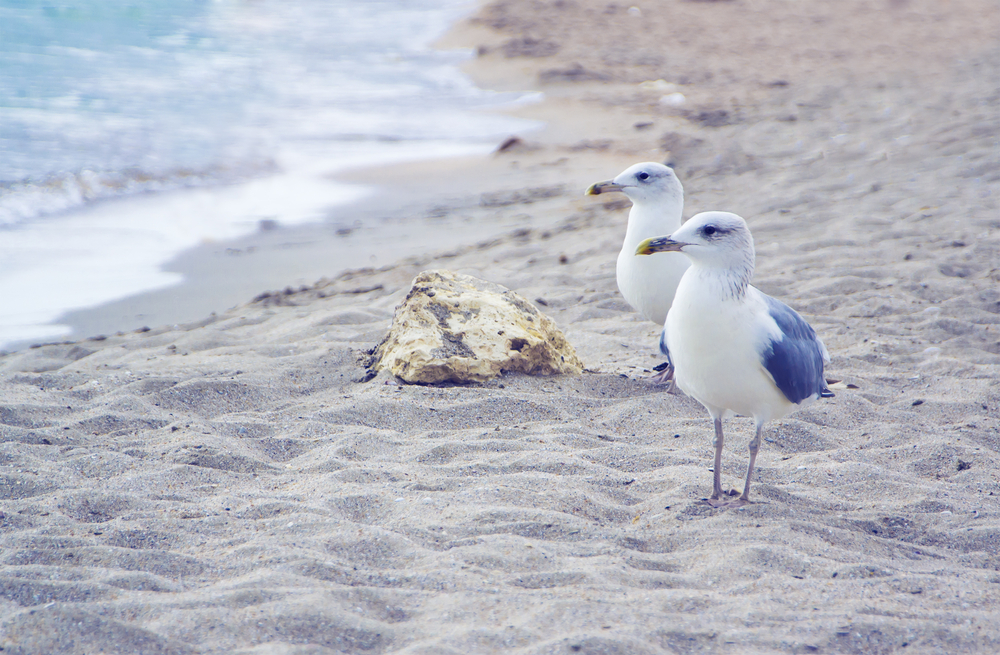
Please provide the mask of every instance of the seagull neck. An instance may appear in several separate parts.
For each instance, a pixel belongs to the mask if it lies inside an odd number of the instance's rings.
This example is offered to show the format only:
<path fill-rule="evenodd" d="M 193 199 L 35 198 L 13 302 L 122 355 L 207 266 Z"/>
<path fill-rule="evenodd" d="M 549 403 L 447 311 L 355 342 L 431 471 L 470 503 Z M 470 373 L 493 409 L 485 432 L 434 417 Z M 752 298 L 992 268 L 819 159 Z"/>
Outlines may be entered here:
<path fill-rule="evenodd" d="M 625 239 L 625 246 L 633 250 L 642 241 L 647 238 L 668 235 L 680 228 L 683 203 L 671 199 L 667 202 L 649 203 L 644 202 L 634 203 L 629 216 Z"/>
<path fill-rule="evenodd" d="M 754 268 L 752 259 L 742 262 L 736 266 L 699 265 L 696 261 L 692 263 L 692 269 L 701 281 L 708 286 L 712 287 L 713 292 L 724 298 L 731 300 L 739 300 L 745 297 L 753 275 Z"/>

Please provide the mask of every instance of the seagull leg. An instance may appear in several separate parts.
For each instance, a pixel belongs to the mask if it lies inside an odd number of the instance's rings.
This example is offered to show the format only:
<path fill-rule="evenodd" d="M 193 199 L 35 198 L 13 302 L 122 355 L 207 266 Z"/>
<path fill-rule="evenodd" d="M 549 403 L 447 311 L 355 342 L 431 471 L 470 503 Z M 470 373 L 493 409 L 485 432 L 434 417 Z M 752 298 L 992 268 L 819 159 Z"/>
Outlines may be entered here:
<path fill-rule="evenodd" d="M 751 478 L 759 448 L 763 427 L 763 423 L 758 423 L 754 439 L 749 443 L 749 450 L 750 456 L 744 490 L 739 500 L 749 504 L 749 494 L 751 482 Z"/>
<path fill-rule="evenodd" d="M 738 492 L 734 489 L 729 492 L 722 491 L 721 478 L 721 460 L 724 438 L 723 439 L 722 417 L 714 419 L 716 436 L 714 442 L 716 448 L 713 479 L 713 495 L 705 501 L 712 507 L 719 508 L 739 507 L 749 503 L 748 497 L 749 487 L 749 477 L 752 471 L 760 439 L 761 428 L 758 426 L 757 434 L 750 446 L 751 455 L 746 486 L 743 495 L 736 498 Z"/>
<path fill-rule="evenodd" d="M 717 507 L 722 505 L 722 502 L 717 502 L 722 496 L 726 495 L 721 486 L 721 460 L 724 441 L 722 422 L 721 416 L 714 418 L 715 437 L 713 443 L 715 447 L 715 454 L 713 474 L 713 492 L 709 499 L 709 504 Z"/>

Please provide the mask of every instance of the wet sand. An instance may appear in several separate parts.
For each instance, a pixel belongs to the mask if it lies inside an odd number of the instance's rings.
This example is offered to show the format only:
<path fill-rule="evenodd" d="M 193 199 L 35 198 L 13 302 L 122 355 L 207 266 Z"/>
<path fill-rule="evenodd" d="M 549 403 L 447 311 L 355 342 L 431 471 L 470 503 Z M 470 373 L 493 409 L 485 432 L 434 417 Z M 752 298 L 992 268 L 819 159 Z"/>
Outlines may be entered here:
<path fill-rule="evenodd" d="M 485 88 L 541 89 L 546 101 L 515 111 L 549 121 L 548 128 L 487 159 L 393 168 L 393 178 L 421 193 L 401 216 L 387 210 L 378 230 L 421 227 L 444 247 L 379 253 L 378 267 L 295 272 L 295 283 L 247 291 L 257 299 L 191 322 L 30 349 L 0 357 L 0 644 L 5 652 L 284 653 L 991 653 L 1000 650 L 1000 132 L 998 17 L 991 2 L 685 2 L 629 7 L 590 1 L 540 3 L 519 1 L 488 3 L 441 44 L 480 48 L 468 71 Z M 754 504 L 718 511 L 701 502 L 711 489 L 711 423 L 697 402 L 650 385 L 658 328 L 634 314 L 617 293 L 613 269 L 629 206 L 621 197 L 583 197 L 583 188 L 642 160 L 671 161 L 686 188 L 686 216 L 707 209 L 732 209 L 747 218 L 758 246 L 756 286 L 793 306 L 811 322 L 830 349 L 837 396 L 770 424 L 757 464 Z M 403 386 L 383 374 L 365 383 L 364 355 L 384 335 L 415 274 L 441 267 L 499 282 L 536 302 L 562 328 L 588 367 L 582 376 L 549 378 L 510 376 L 479 386 Z M 374 227 L 336 234 L 354 222 L 315 228 L 314 239 L 272 231 L 190 261 L 210 273 L 211 258 L 280 263 L 283 238 L 323 264 L 322 244 L 380 239 Z M 743 417 L 729 421 L 722 482 L 739 487 L 753 423 Z"/>

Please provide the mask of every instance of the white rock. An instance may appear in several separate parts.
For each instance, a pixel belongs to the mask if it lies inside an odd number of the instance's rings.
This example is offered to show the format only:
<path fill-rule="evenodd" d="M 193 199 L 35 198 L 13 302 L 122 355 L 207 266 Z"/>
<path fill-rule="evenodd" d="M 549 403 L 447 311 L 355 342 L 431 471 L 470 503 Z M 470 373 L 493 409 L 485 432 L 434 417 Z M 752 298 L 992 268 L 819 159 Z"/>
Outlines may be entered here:
<path fill-rule="evenodd" d="M 685 96 L 679 92 L 675 92 L 663 96 L 659 99 L 660 105 L 671 106 L 682 106 L 686 101 Z"/>
<path fill-rule="evenodd" d="M 534 375 L 579 374 L 584 366 L 572 346 L 552 321 L 521 296 L 501 286 L 480 279 L 443 270 L 423 271 L 416 277 L 406 298 L 396 310 L 390 332 L 373 352 L 372 367 L 375 371 L 386 370 L 409 383 L 480 382 L 495 378 L 503 372 L 521 372 Z"/>

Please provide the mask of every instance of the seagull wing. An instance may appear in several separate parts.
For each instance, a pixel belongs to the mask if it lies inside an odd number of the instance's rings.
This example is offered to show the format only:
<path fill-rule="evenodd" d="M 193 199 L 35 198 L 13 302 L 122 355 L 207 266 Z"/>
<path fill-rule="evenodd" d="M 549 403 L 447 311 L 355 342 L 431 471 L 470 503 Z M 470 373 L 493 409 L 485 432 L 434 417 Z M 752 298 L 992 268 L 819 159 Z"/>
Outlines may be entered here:
<path fill-rule="evenodd" d="M 830 360 L 826 348 L 813 329 L 800 315 L 787 305 L 760 292 L 760 297 L 764 300 L 768 315 L 777 327 L 765 338 L 761 354 L 762 364 L 774 381 L 776 385 L 789 401 L 798 404 L 811 397 L 832 396 L 827 388 L 823 372 L 824 361 Z"/>
<path fill-rule="evenodd" d="M 661 332 L 659 343 L 659 348 L 662 354 L 667 357 L 668 364 L 673 367 L 673 364 L 670 355 L 667 339 L 667 331 L 665 327 Z"/>

